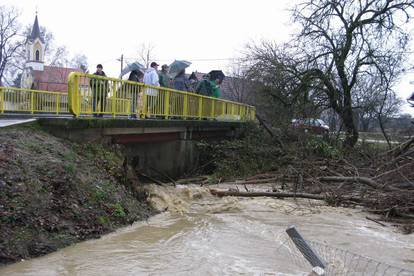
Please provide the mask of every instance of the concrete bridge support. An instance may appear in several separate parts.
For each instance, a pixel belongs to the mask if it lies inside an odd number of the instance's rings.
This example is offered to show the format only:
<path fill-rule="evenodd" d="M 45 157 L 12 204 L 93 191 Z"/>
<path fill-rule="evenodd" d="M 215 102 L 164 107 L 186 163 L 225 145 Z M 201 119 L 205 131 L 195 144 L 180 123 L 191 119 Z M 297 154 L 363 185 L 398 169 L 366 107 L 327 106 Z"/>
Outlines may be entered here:
<path fill-rule="evenodd" d="M 173 177 L 177 177 L 195 168 L 198 164 L 199 155 L 196 146 L 196 142 L 203 139 L 212 140 L 228 139 L 236 136 L 240 127 L 245 123 L 237 122 L 196 121 L 186 120 L 175 121 L 157 120 L 135 120 L 103 119 L 65 119 L 57 118 L 53 119 L 41 118 L 39 123 L 54 135 L 77 142 L 93 142 L 119 144 L 123 145 L 124 154 L 132 165 L 146 174 L 159 176 L 163 174 Z"/>

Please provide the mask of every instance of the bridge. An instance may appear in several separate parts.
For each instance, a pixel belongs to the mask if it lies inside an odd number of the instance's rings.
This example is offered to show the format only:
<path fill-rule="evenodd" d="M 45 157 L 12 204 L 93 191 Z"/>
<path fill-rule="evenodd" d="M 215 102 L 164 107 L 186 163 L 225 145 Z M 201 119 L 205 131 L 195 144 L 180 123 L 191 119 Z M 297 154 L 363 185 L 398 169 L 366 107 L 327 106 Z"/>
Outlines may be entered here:
<path fill-rule="evenodd" d="M 174 120 L 181 119 L 225 121 L 238 121 L 243 122 L 255 120 L 255 108 L 246 104 L 210 97 L 188 92 L 181 91 L 118 79 L 98 76 L 76 72 L 72 72 L 68 77 L 68 93 L 35 90 L 7 87 L 0 87 L 0 114 L 48 114 L 56 117 L 71 115 L 77 118 L 95 116 L 118 118 L 122 119 L 136 117 L 143 119 L 149 119 L 153 118 Z"/>
<path fill-rule="evenodd" d="M 0 87 L 0 117 L 4 121 L 11 116 L 23 116 L 36 117 L 40 124 L 56 136 L 80 142 L 102 142 L 124 144 L 126 149 L 126 155 L 140 160 L 138 166 L 143 169 L 151 167 L 164 172 L 172 176 L 179 175 L 194 165 L 197 155 L 193 141 L 201 139 L 221 139 L 235 135 L 238 129 L 244 124 L 255 119 L 255 108 L 245 104 L 161 87 L 151 86 L 140 83 L 76 72 L 69 74 L 67 93 L 35 90 L 7 87 Z"/>

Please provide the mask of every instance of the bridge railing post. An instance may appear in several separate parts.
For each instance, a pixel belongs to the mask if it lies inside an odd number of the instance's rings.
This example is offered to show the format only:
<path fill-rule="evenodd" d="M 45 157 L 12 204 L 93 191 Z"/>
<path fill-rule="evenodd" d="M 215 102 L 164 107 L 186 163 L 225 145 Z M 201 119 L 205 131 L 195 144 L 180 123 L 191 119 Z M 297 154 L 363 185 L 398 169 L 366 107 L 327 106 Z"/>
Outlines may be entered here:
<path fill-rule="evenodd" d="M 68 107 L 70 112 L 77 117 L 79 117 L 80 113 L 80 106 L 81 96 L 79 92 L 79 78 L 80 76 L 75 72 L 71 72 L 68 77 Z"/>
<path fill-rule="evenodd" d="M 4 113 L 5 105 L 5 89 L 4 87 L 0 87 L 0 113 Z"/>
<path fill-rule="evenodd" d="M 147 92 L 146 92 L 148 88 L 147 88 L 145 84 L 143 87 L 142 98 L 141 117 L 144 118 L 147 116 L 148 112 L 147 96 Z"/>
<path fill-rule="evenodd" d="M 211 99 L 212 104 L 211 105 L 211 112 L 210 117 L 213 119 L 215 116 L 214 117 L 215 113 L 215 100 L 213 99 Z"/>
<path fill-rule="evenodd" d="M 116 117 L 116 112 L 117 98 L 117 94 L 116 83 L 114 80 L 112 83 L 112 101 L 111 106 L 113 119 L 114 118 Z M 100 112 L 104 112 L 107 110 L 104 110 Z M 106 108 L 106 105 L 103 106 Z M 104 94 L 106 92 L 105 90 Z"/>
<path fill-rule="evenodd" d="M 30 109 L 32 115 L 34 112 L 34 91 L 31 91 L 30 94 L 30 107 L 31 105 Z"/>
<path fill-rule="evenodd" d="M 56 94 L 56 114 L 59 114 L 59 110 L 60 100 L 60 95 Z"/>
<path fill-rule="evenodd" d="M 165 93 L 164 102 L 165 119 L 168 119 L 169 118 L 170 108 L 170 93 L 172 92 L 168 91 L 164 91 L 166 90 L 162 91 Z"/>
<path fill-rule="evenodd" d="M 198 116 L 200 120 L 202 119 L 203 109 L 203 97 L 199 96 L 198 99 L 199 99 L 198 104 Z"/>
<path fill-rule="evenodd" d="M 184 94 L 183 109 L 184 107 L 183 113 L 184 119 L 187 119 L 188 113 L 188 93 L 186 93 Z"/>

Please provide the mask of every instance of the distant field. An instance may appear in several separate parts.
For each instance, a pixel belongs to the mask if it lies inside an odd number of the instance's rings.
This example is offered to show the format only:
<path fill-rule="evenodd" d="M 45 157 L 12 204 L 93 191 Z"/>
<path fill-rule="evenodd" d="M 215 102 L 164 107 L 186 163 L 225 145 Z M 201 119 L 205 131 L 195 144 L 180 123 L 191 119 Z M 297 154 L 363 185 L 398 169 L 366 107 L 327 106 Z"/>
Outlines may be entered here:
<path fill-rule="evenodd" d="M 370 143 L 385 144 L 387 143 L 382 133 L 380 132 L 359 132 L 359 142 Z M 388 134 L 392 144 L 397 144 L 405 141 L 411 137 L 409 136 L 405 136 L 393 134 Z M 340 138 L 340 139 L 344 139 L 345 137 L 345 133 L 341 131 Z"/>
<path fill-rule="evenodd" d="M 384 140 L 385 142 L 385 139 L 382 133 L 380 132 L 360 132 L 359 134 L 359 138 L 362 140 Z M 406 140 L 411 137 L 407 136 L 405 136 L 393 134 L 388 134 L 390 139 L 393 141 L 397 142 L 401 142 Z"/>

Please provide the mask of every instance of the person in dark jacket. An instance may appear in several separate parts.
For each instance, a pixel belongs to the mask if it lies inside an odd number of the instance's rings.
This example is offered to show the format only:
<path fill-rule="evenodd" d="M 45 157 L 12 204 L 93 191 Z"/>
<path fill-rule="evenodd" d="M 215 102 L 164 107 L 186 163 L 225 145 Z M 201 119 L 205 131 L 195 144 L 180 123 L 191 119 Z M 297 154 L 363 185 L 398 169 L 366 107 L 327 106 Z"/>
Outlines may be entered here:
<path fill-rule="evenodd" d="M 174 79 L 174 89 L 182 91 L 189 91 L 189 81 L 186 77 L 185 74 L 185 69 L 182 69 L 176 76 Z"/>
<path fill-rule="evenodd" d="M 213 87 L 211 82 L 210 81 L 210 77 L 207 73 L 206 75 L 204 75 L 202 80 L 199 82 L 198 83 L 196 87 L 196 93 L 202 95 L 211 97 L 213 94 Z"/>
<path fill-rule="evenodd" d="M 159 82 L 161 87 L 171 88 L 170 77 L 168 73 L 169 68 L 167 64 L 163 64 L 161 68 L 162 68 L 158 75 L 159 75 Z"/>
<path fill-rule="evenodd" d="M 192 73 L 189 77 L 189 91 L 193 92 L 193 94 L 196 90 L 197 84 L 198 86 L 199 81 L 195 73 L 196 72 L 192 72 Z"/>
<path fill-rule="evenodd" d="M 91 78 L 90 81 L 90 85 L 92 92 L 92 105 L 93 109 L 94 117 L 103 117 L 102 111 L 103 112 L 105 112 L 106 102 L 109 85 L 108 87 L 108 81 L 103 79 L 95 78 Z M 96 68 L 97 68 L 96 72 L 92 75 L 94 75 L 102 77 L 106 77 L 106 75 L 101 64 L 98 64 Z M 102 113 L 98 115 L 96 107 L 97 103 L 100 103 L 100 108 L 99 112 Z"/>
<path fill-rule="evenodd" d="M 131 114 L 132 112 L 131 118 L 135 118 L 137 117 L 136 112 L 137 101 L 139 94 L 138 96 L 139 91 L 138 87 L 130 87 L 130 94 L 131 102 Z M 139 70 L 132 70 L 128 78 L 128 81 L 137 82 L 142 82 L 142 81 L 144 74 Z"/>

